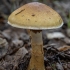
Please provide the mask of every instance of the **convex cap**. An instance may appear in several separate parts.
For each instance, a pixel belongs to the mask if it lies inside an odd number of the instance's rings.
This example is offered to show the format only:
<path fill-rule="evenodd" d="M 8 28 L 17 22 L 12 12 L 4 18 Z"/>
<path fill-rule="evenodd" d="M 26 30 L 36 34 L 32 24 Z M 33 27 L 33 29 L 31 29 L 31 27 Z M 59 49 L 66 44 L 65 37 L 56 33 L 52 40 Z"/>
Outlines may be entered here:
<path fill-rule="evenodd" d="M 24 5 L 18 9 L 16 10 L 9 16 L 8 23 L 15 27 L 23 28 L 28 29 L 47 29 L 58 28 L 62 26 L 63 25 L 63 21 L 59 14 L 51 8 L 48 6 L 44 4 L 37 2 L 31 2 L 33 3 L 29 3 Z"/>

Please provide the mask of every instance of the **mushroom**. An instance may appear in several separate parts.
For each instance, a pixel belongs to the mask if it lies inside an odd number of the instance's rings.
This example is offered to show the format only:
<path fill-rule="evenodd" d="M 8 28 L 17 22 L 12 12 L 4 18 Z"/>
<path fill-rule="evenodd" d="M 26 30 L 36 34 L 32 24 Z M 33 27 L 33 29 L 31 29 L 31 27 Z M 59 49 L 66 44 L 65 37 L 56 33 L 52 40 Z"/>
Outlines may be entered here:
<path fill-rule="evenodd" d="M 26 29 L 30 29 L 31 41 L 32 50 L 31 55 L 30 64 L 29 62 L 28 70 L 45 70 L 44 63 L 44 58 L 43 45 L 42 34 L 42 30 L 49 29 L 53 29 L 61 27 L 63 25 L 63 21 L 59 14 L 48 6 L 44 4 L 37 2 L 33 2 L 26 4 L 15 11 L 9 16 L 8 23 L 14 27 L 22 28 Z"/>

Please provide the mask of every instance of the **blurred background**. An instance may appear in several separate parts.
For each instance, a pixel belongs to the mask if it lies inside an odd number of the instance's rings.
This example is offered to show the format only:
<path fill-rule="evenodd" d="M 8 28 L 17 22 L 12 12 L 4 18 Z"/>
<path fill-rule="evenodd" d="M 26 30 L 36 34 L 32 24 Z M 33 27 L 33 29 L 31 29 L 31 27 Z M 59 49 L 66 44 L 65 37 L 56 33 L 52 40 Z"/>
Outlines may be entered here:
<path fill-rule="evenodd" d="M 49 66 L 52 68 L 49 70 L 66 70 L 70 70 L 70 49 L 69 51 L 70 47 L 70 0 L 0 0 L 0 70 L 26 70 L 30 59 L 31 45 L 30 40 L 30 36 L 26 31 L 26 30 L 21 29 L 13 27 L 9 25 L 8 25 L 7 21 L 8 23 L 8 16 L 15 10 L 25 4 L 31 2 L 40 2 L 45 4 L 49 6 L 58 12 L 61 16 L 64 22 L 64 25 L 60 28 L 56 29 L 48 30 L 43 31 L 43 43 L 45 59 L 44 58 L 45 63 L 45 67 Z M 26 53 L 28 53 L 30 54 L 25 57 L 24 57 Z M 67 64 L 68 65 L 67 69 L 66 68 Z M 63 69 L 63 65 L 65 65 L 64 67 Z M 19 53 L 19 57 L 18 55 Z M 48 70 L 50 69 L 46 69 Z M 54 47 L 56 48 L 53 48 Z M 68 52 L 65 52 L 66 51 Z M 57 68 L 59 69 L 56 69 Z"/>

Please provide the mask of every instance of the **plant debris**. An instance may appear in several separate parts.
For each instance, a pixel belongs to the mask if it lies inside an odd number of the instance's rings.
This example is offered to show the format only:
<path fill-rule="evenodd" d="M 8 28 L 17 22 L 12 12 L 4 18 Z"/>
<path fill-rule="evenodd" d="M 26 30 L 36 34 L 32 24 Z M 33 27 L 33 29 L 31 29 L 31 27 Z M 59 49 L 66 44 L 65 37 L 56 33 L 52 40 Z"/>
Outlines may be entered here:
<path fill-rule="evenodd" d="M 23 29 L 12 27 L 11 26 L 7 24 L 7 19 L 11 12 L 21 6 L 26 3 L 31 2 L 31 0 L 25 0 L 21 1 L 23 0 L 0 0 L 0 70 L 27 70 L 30 60 L 31 56 L 31 41 L 29 33 L 28 35 L 29 29 L 28 32 L 24 29 Z M 47 31 L 46 30 L 44 31 L 45 30 L 42 31 L 43 39 L 43 44 L 44 56 L 44 60 L 45 70 L 70 70 L 70 27 L 69 29 L 70 21 L 70 10 L 69 12 L 70 6 L 70 0 L 32 0 L 33 1 L 39 1 L 45 3 L 50 6 L 58 12 L 62 17 L 64 21 L 64 24 L 62 28 L 54 29 L 51 30 L 51 29 Z M 35 16 L 35 14 L 32 14 L 32 16 Z M 57 37 L 56 35 L 57 33 Z"/>

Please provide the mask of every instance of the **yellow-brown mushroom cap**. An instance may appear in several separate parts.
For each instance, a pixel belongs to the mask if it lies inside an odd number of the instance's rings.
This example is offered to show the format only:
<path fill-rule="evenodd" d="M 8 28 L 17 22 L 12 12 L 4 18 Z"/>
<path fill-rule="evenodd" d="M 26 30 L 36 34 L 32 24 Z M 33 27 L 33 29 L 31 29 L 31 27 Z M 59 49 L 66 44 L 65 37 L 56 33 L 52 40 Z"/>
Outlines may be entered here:
<path fill-rule="evenodd" d="M 48 6 L 44 4 L 37 2 L 31 2 L 33 3 L 29 3 L 24 5 L 18 9 L 13 12 L 9 17 L 8 19 L 8 23 L 15 27 L 23 28 L 28 29 L 48 29 L 57 28 L 61 26 L 62 26 L 63 22 L 63 21 L 59 14 L 51 8 Z"/>

